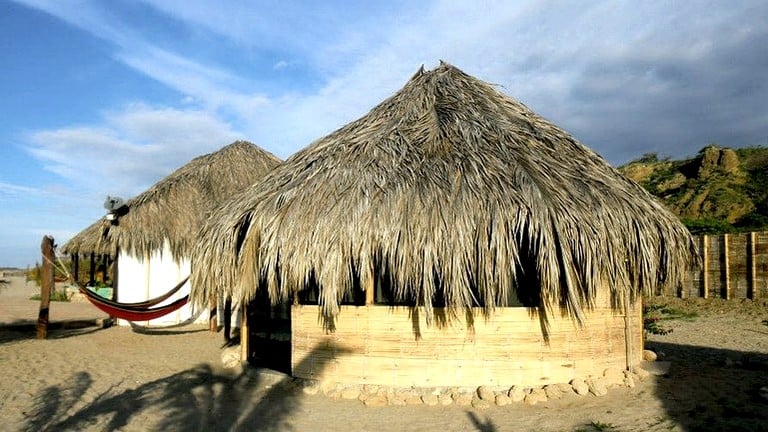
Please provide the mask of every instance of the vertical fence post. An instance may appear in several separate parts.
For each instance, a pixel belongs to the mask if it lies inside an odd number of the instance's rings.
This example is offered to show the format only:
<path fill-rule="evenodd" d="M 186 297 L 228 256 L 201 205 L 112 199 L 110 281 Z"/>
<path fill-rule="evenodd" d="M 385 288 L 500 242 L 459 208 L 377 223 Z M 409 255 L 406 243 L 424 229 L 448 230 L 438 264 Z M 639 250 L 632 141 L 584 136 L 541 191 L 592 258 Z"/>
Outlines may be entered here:
<path fill-rule="evenodd" d="M 732 296 L 731 292 L 730 273 L 729 243 L 729 234 L 723 234 L 723 262 L 722 260 L 723 269 L 722 269 L 724 280 L 724 293 L 721 293 L 721 296 L 729 300 Z"/>
<path fill-rule="evenodd" d="M 748 238 L 747 260 L 748 282 L 748 291 L 747 296 L 754 301 L 758 296 L 757 292 L 758 290 L 757 284 L 756 263 L 756 237 L 755 232 L 750 232 Z"/>
<path fill-rule="evenodd" d="M 43 258 L 42 266 L 41 299 L 36 331 L 36 339 L 46 339 L 49 319 L 49 313 L 50 297 L 54 284 L 53 262 L 54 258 L 54 239 L 49 236 L 44 236 L 41 245 L 41 250 Z"/>
<path fill-rule="evenodd" d="M 709 242 L 708 235 L 702 235 L 702 276 L 701 297 L 706 298 L 708 297 L 709 287 Z"/>

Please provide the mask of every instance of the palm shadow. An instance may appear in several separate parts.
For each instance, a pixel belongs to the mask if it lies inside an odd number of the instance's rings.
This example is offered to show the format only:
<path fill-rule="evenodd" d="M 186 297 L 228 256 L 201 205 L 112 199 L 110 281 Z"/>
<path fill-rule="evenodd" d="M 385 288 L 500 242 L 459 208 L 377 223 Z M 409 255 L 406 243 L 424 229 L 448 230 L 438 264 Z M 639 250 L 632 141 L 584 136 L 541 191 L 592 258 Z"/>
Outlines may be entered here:
<path fill-rule="evenodd" d="M 662 353 L 672 362 L 668 375 L 659 377 L 655 395 L 662 403 L 669 419 L 686 430 L 691 431 L 723 430 L 764 431 L 768 422 L 768 395 L 761 394 L 761 389 L 768 388 L 768 352 L 748 352 L 725 349 L 677 344 L 653 341 L 646 344 L 646 348 Z"/>
<path fill-rule="evenodd" d="M 49 327 L 47 334 L 47 339 L 63 339 L 85 335 L 103 330 L 104 327 L 88 323 L 83 324 L 73 323 L 73 325 L 67 326 L 55 325 Z M 36 325 L 32 324 L 27 324 L 15 325 L 11 324 L 0 328 L 0 345 L 24 340 L 35 339 L 36 335 Z"/>
<path fill-rule="evenodd" d="M 471 422 L 478 432 L 497 432 L 499 429 L 488 416 L 485 421 L 481 420 L 475 412 L 471 411 L 467 411 L 467 415 Z"/>
<path fill-rule="evenodd" d="M 82 398 L 93 387 L 93 378 L 86 372 L 76 373 L 68 386 L 57 385 L 46 388 L 35 398 L 35 405 L 28 418 L 26 430 L 83 430 L 98 424 L 105 431 L 121 430 L 129 425 L 137 425 L 154 430 L 179 430 L 233 431 L 246 430 L 275 431 L 293 430 L 290 414 L 301 405 L 303 393 L 301 382 L 288 376 L 250 368 L 238 374 L 225 370 L 216 370 L 209 365 L 200 365 L 192 368 L 142 385 L 134 389 L 120 390 L 115 386 L 95 396 L 92 401 L 83 406 Z M 320 366 L 317 359 L 310 354 L 305 361 L 313 361 L 313 367 Z M 151 424 L 144 423 L 148 417 L 160 420 Z M 335 349 L 341 355 L 349 352 L 342 348 Z"/>

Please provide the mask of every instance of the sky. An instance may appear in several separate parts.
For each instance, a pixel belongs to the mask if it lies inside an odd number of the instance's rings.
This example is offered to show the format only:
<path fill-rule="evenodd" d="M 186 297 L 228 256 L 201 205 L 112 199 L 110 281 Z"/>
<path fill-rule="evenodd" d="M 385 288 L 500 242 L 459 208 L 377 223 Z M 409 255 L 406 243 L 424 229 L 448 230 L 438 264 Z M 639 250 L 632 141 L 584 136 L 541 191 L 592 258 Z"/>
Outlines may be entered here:
<path fill-rule="evenodd" d="M 441 1 L 208 1 L 198 0 L 132 1 L 6 0 L 0 2 L 0 267 L 25 267 L 39 261 L 41 236 L 52 235 L 59 246 L 106 213 L 102 205 L 107 194 L 130 199 L 195 157 L 212 152 L 238 139 L 247 139 L 283 159 L 362 115 L 402 87 L 421 66 L 431 70 L 443 60 L 499 89 L 555 123 L 616 166 L 650 153 L 687 158 L 709 143 L 732 147 L 768 144 L 768 2 L 759 1 Z"/>

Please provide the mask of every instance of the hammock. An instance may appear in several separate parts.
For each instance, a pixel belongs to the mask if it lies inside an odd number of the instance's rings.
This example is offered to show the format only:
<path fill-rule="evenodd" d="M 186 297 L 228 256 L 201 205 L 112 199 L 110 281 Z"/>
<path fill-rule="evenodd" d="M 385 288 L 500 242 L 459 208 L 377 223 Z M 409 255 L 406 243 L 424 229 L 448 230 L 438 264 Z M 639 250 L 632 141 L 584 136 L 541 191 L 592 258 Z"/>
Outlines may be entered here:
<path fill-rule="evenodd" d="M 132 303 L 121 303 L 108 300 L 102 297 L 79 283 L 77 285 L 79 289 L 93 305 L 111 316 L 130 321 L 148 321 L 168 314 L 177 310 L 186 304 L 189 299 L 188 295 L 167 305 L 151 308 L 143 305 L 148 303 L 155 304 L 166 299 L 175 292 L 189 279 L 185 278 L 183 281 L 170 291 L 162 296 L 144 302 Z"/>
<path fill-rule="evenodd" d="M 117 308 L 146 309 L 156 305 L 166 300 L 181 289 L 184 284 L 188 281 L 189 276 L 187 276 L 173 288 L 171 290 L 164 294 L 155 298 L 140 302 L 130 303 L 122 303 L 113 301 L 99 296 L 99 300 L 103 303 L 111 306 Z M 87 295 L 93 292 L 79 282 L 75 281 L 76 284 L 81 292 Z"/>

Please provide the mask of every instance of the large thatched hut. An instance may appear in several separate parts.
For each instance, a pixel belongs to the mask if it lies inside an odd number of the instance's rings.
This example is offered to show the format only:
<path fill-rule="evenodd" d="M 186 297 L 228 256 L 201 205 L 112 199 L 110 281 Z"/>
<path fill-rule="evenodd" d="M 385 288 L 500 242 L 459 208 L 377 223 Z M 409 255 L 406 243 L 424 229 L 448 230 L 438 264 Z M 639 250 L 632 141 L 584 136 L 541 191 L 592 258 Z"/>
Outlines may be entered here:
<path fill-rule="evenodd" d="M 602 374 L 605 369 L 630 367 L 642 360 L 641 294 L 679 283 L 696 247 L 684 226 L 650 195 L 564 131 L 495 88 L 444 63 L 432 71 L 419 70 L 402 89 L 361 118 L 312 143 L 218 211 L 206 223 L 193 254 L 193 299 L 202 305 L 215 292 L 259 304 L 267 296 L 273 303 L 290 304 L 290 366 L 294 376 L 348 383 L 367 383 L 405 386 L 543 384 Z M 252 341 L 248 355 L 262 355 L 263 350 Z M 251 335 L 265 333 L 251 322 Z"/>
<path fill-rule="evenodd" d="M 144 301 L 161 295 L 189 275 L 191 250 L 204 220 L 212 210 L 233 195 L 251 185 L 277 166 L 281 161 L 273 155 L 246 141 L 237 141 L 213 153 L 197 157 L 158 182 L 147 190 L 126 202 L 125 206 L 100 219 L 75 236 L 62 247 L 62 252 L 78 256 L 95 254 L 116 257 L 117 270 L 116 285 L 116 301 L 126 303 Z M 193 314 L 188 305 L 174 313 L 154 320 L 148 324 L 162 324 L 184 322 Z M 190 292 L 187 287 L 168 300 L 172 301 Z M 204 313 L 197 318 L 204 321 L 208 315 Z"/>

